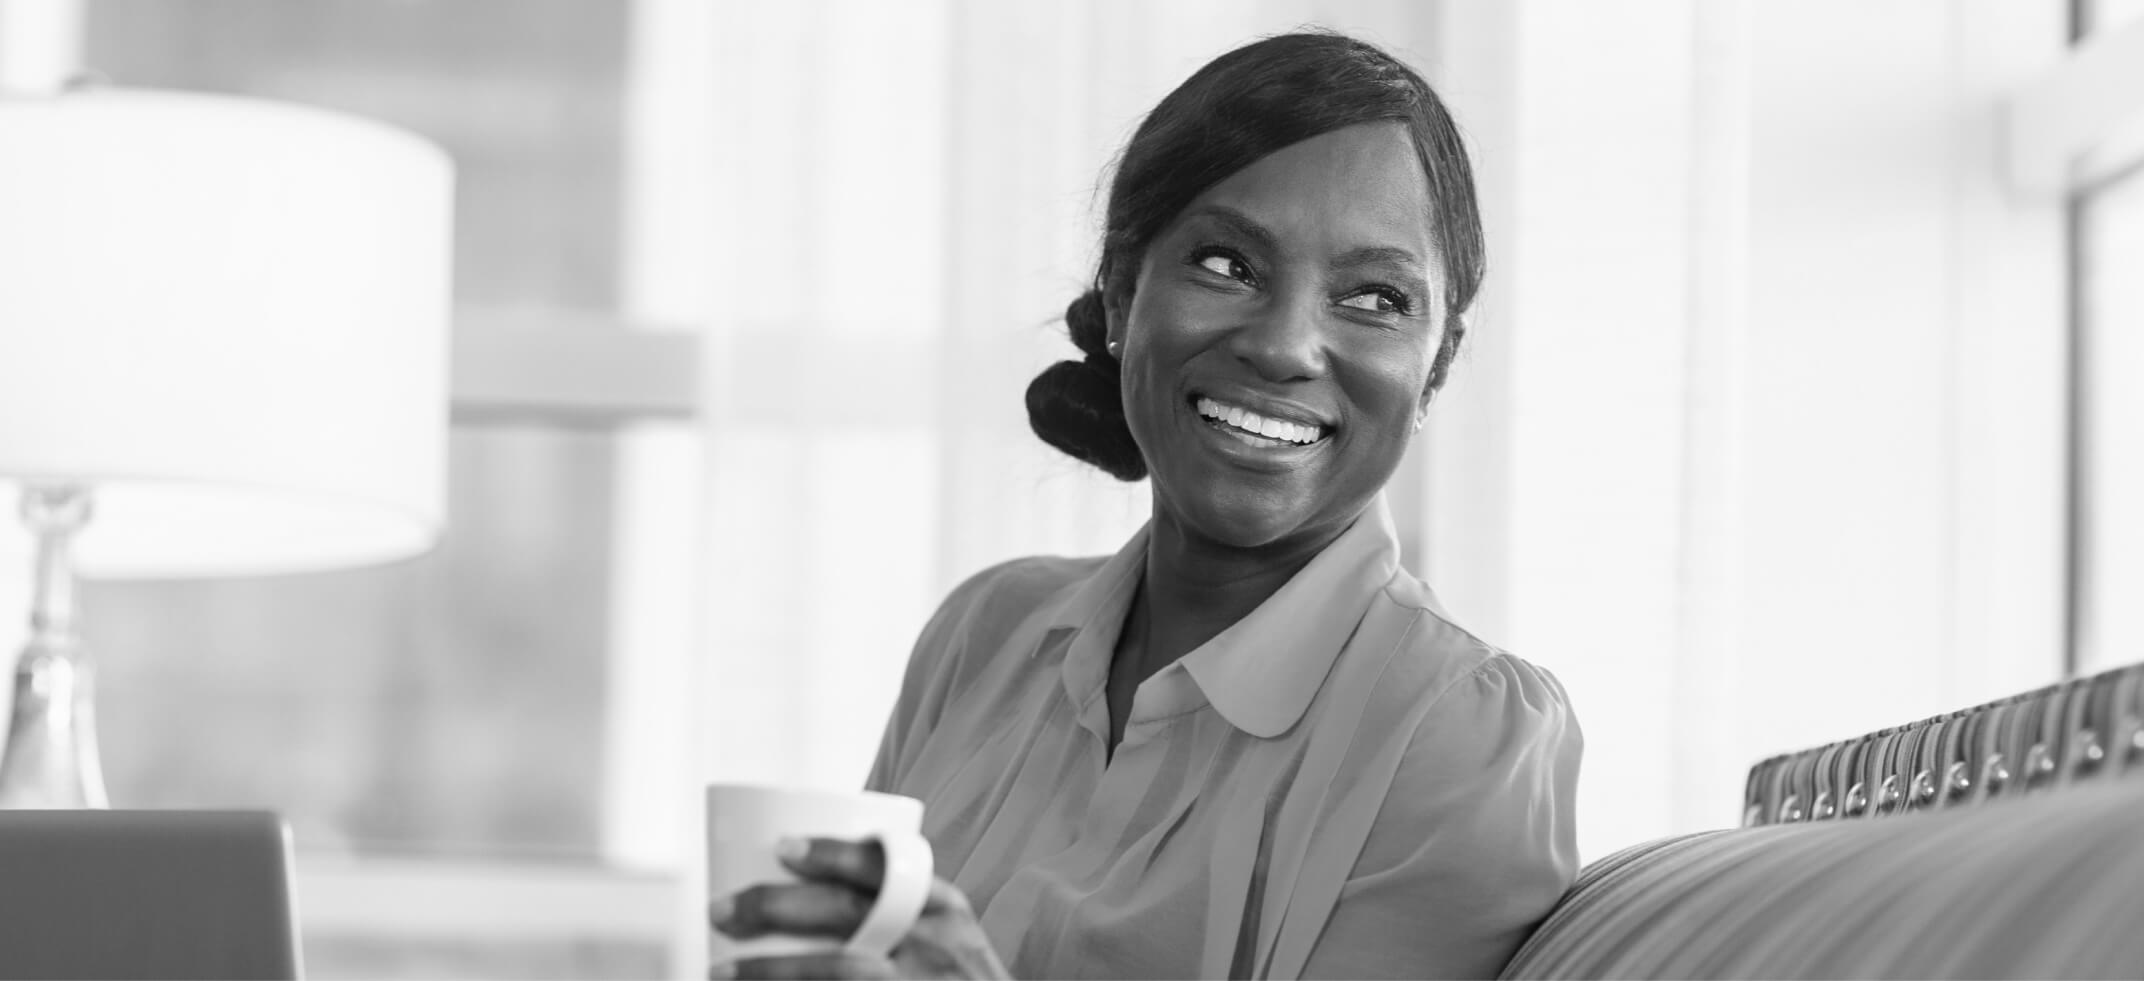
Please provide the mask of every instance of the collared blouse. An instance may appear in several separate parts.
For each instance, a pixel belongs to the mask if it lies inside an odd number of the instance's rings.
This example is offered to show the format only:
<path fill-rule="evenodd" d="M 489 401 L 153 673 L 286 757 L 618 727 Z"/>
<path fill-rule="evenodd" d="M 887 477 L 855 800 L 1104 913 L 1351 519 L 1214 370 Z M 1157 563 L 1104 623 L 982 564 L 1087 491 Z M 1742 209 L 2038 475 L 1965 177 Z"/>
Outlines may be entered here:
<path fill-rule="evenodd" d="M 1144 567 L 1151 525 L 1108 559 L 1027 558 L 989 568 L 956 588 L 921 633 L 867 787 L 920 798 L 939 873 L 969 896 L 992 943 L 1016 977 L 1494 977 L 1577 874 L 1573 807 L 1582 740 L 1562 687 L 1550 673 L 1490 646 L 1452 624 L 1423 583 L 1399 568 L 1397 538 L 1381 497 L 1352 526 L 1248 616 L 1139 685 L 1115 757 L 1108 756 L 1107 670 Z"/>

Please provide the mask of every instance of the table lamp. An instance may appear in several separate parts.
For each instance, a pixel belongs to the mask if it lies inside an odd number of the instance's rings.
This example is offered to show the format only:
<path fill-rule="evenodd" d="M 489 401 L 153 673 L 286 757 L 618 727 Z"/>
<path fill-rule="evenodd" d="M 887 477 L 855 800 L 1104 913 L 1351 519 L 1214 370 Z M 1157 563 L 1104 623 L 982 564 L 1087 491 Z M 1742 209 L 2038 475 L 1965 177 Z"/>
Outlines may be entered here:
<path fill-rule="evenodd" d="M 0 502 L 17 500 L 32 554 L 0 546 L 0 559 L 32 565 L 30 636 L 14 672 L 13 709 L 0 769 L 0 807 L 107 807 L 96 742 L 90 670 L 75 626 L 74 575 L 169 579 L 322 570 L 406 558 L 430 548 L 444 524 L 452 167 L 436 146 L 377 123 L 326 111 L 248 99 L 130 89 L 85 89 L 47 95 L 0 94 Z"/>

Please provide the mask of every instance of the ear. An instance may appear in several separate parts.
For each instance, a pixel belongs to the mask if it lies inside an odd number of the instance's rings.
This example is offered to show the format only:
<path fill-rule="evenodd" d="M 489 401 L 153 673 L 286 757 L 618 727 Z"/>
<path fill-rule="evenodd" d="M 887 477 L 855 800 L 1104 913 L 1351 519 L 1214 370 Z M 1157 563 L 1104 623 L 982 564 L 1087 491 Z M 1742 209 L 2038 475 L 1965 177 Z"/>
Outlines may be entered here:
<path fill-rule="evenodd" d="M 1106 323 L 1106 339 L 1113 349 L 1121 351 L 1126 339 L 1127 327 L 1126 306 L 1128 302 L 1128 292 L 1114 288 L 1106 288 L 1102 294 Z"/>
<path fill-rule="evenodd" d="M 1424 423 L 1431 402 L 1441 387 L 1440 383 L 1448 379 L 1450 363 L 1444 360 L 1446 348 L 1459 342 L 1466 332 L 1466 317 L 1463 315 L 1448 322 L 1438 338 L 1432 357 L 1432 364 L 1418 401 L 1415 429 L 1419 430 Z"/>

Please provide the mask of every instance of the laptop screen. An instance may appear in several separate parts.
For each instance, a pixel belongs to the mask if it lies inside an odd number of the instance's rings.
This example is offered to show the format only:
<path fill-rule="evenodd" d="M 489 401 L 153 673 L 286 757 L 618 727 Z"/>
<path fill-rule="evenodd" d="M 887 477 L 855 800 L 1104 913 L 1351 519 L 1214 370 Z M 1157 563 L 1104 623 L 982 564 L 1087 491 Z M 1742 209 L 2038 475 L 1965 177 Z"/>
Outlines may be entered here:
<path fill-rule="evenodd" d="M 0 978 L 164 978 L 295 979 L 300 965 L 292 900 L 290 842 L 287 826 L 273 813 L 133 810 L 0 810 Z"/>

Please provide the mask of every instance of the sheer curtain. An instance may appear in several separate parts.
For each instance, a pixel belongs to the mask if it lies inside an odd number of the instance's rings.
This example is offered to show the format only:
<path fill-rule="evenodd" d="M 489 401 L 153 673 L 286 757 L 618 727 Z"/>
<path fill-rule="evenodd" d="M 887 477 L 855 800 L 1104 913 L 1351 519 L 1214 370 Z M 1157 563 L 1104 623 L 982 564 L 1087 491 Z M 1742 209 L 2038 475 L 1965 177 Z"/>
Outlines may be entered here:
<path fill-rule="evenodd" d="M 1477 361 L 1454 372 L 1477 390 L 1433 419 L 1439 452 L 1430 465 L 1428 575 L 1490 638 L 1557 671 L 1570 690 L 1589 739 L 1580 797 L 1580 853 L 1589 858 L 1660 834 L 1733 824 L 1745 768 L 1762 757 L 1916 719 L 2055 680 L 2062 668 L 2064 359 L 2060 206 L 2011 193 L 2000 163 L 2004 95 L 2063 54 L 2063 14 L 2056 6 L 1928 0 L 1880 5 L 1696 0 L 1636 5 L 1533 0 L 1516 4 L 1445 4 L 1443 79 L 1477 143 L 1493 256 Z"/>

